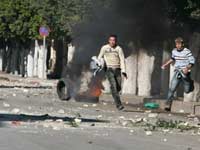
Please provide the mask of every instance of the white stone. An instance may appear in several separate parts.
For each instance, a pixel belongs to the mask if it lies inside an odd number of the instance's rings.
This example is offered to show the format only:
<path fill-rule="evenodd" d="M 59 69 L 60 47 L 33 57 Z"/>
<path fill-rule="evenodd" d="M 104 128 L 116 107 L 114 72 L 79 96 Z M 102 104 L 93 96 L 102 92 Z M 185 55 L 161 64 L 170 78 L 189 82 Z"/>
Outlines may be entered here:
<path fill-rule="evenodd" d="M 135 130 L 130 130 L 131 133 L 135 132 L 133 131 Z"/>
<path fill-rule="evenodd" d="M 9 104 L 5 102 L 3 102 L 3 106 L 6 107 L 10 107 L 10 104 Z"/>
<path fill-rule="evenodd" d="M 186 112 L 182 109 L 178 111 L 181 113 L 183 113 Z"/>
<path fill-rule="evenodd" d="M 75 118 L 74 121 L 78 124 L 79 124 L 83 121 L 81 119 Z"/>
<path fill-rule="evenodd" d="M 83 107 L 89 107 L 89 105 L 85 104 L 84 103 Z"/>
<path fill-rule="evenodd" d="M 151 136 L 152 135 L 152 131 L 147 131 L 145 132 L 147 136 Z"/>
<path fill-rule="evenodd" d="M 102 115 L 98 115 L 97 118 L 99 119 L 103 117 Z"/>
<path fill-rule="evenodd" d="M 108 104 L 104 102 L 103 101 L 103 105 L 107 106 L 106 105 Z"/>
<path fill-rule="evenodd" d="M 166 137 L 165 139 L 163 139 L 164 142 L 168 142 L 167 141 Z"/>
<path fill-rule="evenodd" d="M 25 93 L 28 93 L 30 91 L 27 89 L 23 89 L 24 94 Z"/>
<path fill-rule="evenodd" d="M 59 131 L 61 129 L 59 127 L 55 126 L 53 126 L 53 130 Z"/>
<path fill-rule="evenodd" d="M 94 107 L 95 107 L 98 105 L 96 104 L 91 105 Z"/>
<path fill-rule="evenodd" d="M 148 116 L 150 118 L 154 118 L 158 117 L 158 114 L 156 113 L 149 113 Z"/>
<path fill-rule="evenodd" d="M 120 116 L 119 119 L 125 119 L 125 117 L 124 116 Z"/>
<path fill-rule="evenodd" d="M 15 108 L 11 110 L 11 113 L 18 114 L 20 111 L 20 109 L 16 108 Z"/>
<path fill-rule="evenodd" d="M 64 114 L 66 112 L 62 109 L 61 109 L 59 110 L 58 111 L 59 114 Z"/>

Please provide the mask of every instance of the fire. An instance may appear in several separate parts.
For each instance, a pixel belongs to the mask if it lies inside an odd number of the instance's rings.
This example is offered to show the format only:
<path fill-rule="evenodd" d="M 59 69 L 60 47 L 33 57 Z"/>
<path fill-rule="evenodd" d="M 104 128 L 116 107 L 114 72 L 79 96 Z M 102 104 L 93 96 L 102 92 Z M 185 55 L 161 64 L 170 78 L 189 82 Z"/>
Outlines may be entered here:
<path fill-rule="evenodd" d="M 95 97 L 99 97 L 102 93 L 101 88 L 97 86 L 93 86 L 90 90 L 90 95 Z"/>

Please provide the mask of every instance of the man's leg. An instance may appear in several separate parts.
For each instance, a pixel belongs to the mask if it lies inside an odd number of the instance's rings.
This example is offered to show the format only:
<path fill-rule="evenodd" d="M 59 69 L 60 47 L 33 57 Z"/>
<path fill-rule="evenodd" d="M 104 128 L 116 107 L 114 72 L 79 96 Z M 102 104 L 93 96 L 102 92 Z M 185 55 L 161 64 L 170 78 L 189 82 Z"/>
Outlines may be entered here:
<path fill-rule="evenodd" d="M 115 101 L 115 103 L 118 109 L 119 108 L 122 106 L 118 90 L 117 89 L 117 82 L 115 77 L 115 73 L 113 69 L 108 69 L 106 73 L 106 75 L 110 83 L 111 88 L 111 92 L 113 97 Z"/>
<path fill-rule="evenodd" d="M 174 73 L 174 75 L 171 81 L 168 93 L 166 104 L 168 106 L 165 108 L 170 110 L 171 108 L 172 101 L 174 96 L 174 94 L 177 88 L 181 81 L 182 80 L 177 78 L 177 73 Z"/>
<path fill-rule="evenodd" d="M 115 72 L 115 77 L 117 85 L 117 91 L 120 92 L 121 90 L 121 84 L 122 80 L 121 75 L 121 69 L 116 69 Z"/>

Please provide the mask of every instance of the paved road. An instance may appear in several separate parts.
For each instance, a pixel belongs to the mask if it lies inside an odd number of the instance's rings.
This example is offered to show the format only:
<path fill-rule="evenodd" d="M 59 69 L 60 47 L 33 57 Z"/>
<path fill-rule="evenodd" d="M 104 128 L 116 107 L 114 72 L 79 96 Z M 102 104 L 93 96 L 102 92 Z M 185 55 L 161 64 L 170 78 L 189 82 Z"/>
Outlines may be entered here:
<path fill-rule="evenodd" d="M 158 131 L 153 133 L 151 136 L 147 136 L 143 128 L 133 128 L 121 126 L 118 122 L 120 118 L 133 118 L 146 116 L 147 114 L 131 112 L 118 112 L 112 104 L 101 103 L 96 105 L 88 103 L 64 102 L 59 101 L 54 91 L 50 89 L 29 89 L 28 91 L 25 89 L 0 89 L 0 123 L 0 150 L 64 150 L 122 150 L 147 150 L 151 149 L 158 150 L 199 150 L 200 140 L 200 135 L 192 135 L 190 131 L 181 133 L 176 131 L 166 134 Z M 61 120 L 64 117 L 70 119 L 77 116 L 84 118 L 78 127 L 71 127 L 68 123 Z M 99 120 L 109 120 L 111 123 L 98 123 Z M 182 119 L 186 119 L 183 117 L 170 115 L 171 118 Z M 167 114 L 159 114 L 163 117 L 169 117 Z M 131 110 L 131 106 L 127 108 Z"/>

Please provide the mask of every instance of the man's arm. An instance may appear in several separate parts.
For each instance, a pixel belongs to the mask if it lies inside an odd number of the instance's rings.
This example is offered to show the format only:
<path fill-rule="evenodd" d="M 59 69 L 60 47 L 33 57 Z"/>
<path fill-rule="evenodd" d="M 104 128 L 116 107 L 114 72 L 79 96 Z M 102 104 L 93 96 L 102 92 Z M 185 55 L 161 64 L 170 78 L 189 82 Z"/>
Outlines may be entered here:
<path fill-rule="evenodd" d="M 126 69 L 125 60 L 124 53 L 122 49 L 120 47 L 119 52 L 120 64 L 122 75 L 127 79 Z"/>
<path fill-rule="evenodd" d="M 105 51 L 104 46 L 103 46 L 100 51 L 99 56 L 98 54 L 98 59 L 99 59 L 103 58 Z"/>
<path fill-rule="evenodd" d="M 185 66 L 187 67 L 183 69 L 184 74 L 186 74 L 191 71 L 192 68 L 195 63 L 195 59 L 194 56 L 193 56 L 191 51 L 189 49 L 187 54 L 186 54 L 188 58 L 189 62 L 189 65 Z"/>
<path fill-rule="evenodd" d="M 167 69 L 165 68 L 174 62 L 174 59 L 172 58 L 169 60 L 160 67 L 163 69 Z"/>

